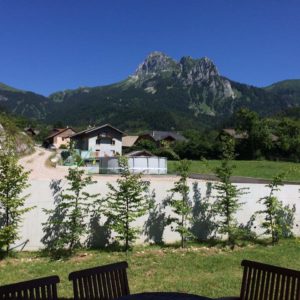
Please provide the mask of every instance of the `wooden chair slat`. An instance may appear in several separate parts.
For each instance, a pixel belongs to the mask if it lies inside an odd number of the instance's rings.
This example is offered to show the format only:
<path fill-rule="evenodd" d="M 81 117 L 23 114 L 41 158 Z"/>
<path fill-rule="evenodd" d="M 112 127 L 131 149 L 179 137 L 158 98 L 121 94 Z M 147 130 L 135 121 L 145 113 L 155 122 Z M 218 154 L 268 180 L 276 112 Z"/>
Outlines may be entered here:
<path fill-rule="evenodd" d="M 45 286 L 41 286 L 41 297 L 42 299 L 46 299 L 46 291 Z"/>
<path fill-rule="evenodd" d="M 80 298 L 77 298 L 79 299 L 81 298 L 82 299 L 86 298 L 85 297 L 84 293 L 84 289 L 83 278 L 78 278 L 77 280 L 79 287 L 78 295 Z"/>
<path fill-rule="evenodd" d="M 123 293 L 122 288 L 122 281 L 121 283 L 122 278 L 121 274 L 121 270 L 117 270 L 116 273 L 117 278 L 117 282 L 118 296 L 120 297 L 122 294 Z"/>
<path fill-rule="evenodd" d="M 104 271 L 101 275 L 102 288 L 103 290 L 104 299 L 108 299 L 108 294 L 107 285 L 105 272 Z"/>
<path fill-rule="evenodd" d="M 107 299 L 112 299 L 111 290 L 110 282 L 110 278 L 109 273 L 105 272 L 104 277 L 105 275 L 105 284 Z"/>
<path fill-rule="evenodd" d="M 243 294 L 242 299 L 248 300 L 247 299 L 249 298 L 251 282 L 249 279 L 251 278 L 253 269 L 249 267 L 246 267 L 245 270 L 246 273 L 247 271 L 247 277 L 246 275 L 247 280 L 245 282 L 245 289 L 241 291 Z"/>
<path fill-rule="evenodd" d="M 98 288 L 99 298 L 102 299 L 105 297 L 104 294 L 103 284 L 102 279 L 102 275 L 100 274 L 96 274 L 96 276 L 98 280 L 97 279 L 98 283 Z"/>
<path fill-rule="evenodd" d="M 5 299 L 28 300 L 57 300 L 57 284 L 60 281 L 58 276 L 50 276 L 48 277 L 40 278 L 32 280 L 20 282 L 3 286 L 0 286 L 0 299 Z M 48 292 L 48 288 L 52 288 L 52 292 Z"/>
<path fill-rule="evenodd" d="M 300 299 L 300 277 L 297 278 L 296 291 L 296 300 Z"/>
<path fill-rule="evenodd" d="M 118 279 L 116 270 L 115 269 L 112 273 L 112 285 L 113 293 L 113 297 L 116 298 L 120 297 L 119 294 L 119 288 L 117 283 L 118 281 Z"/>
<path fill-rule="evenodd" d="M 245 260 L 241 262 L 244 269 L 240 294 L 240 300 L 300 300 L 300 271 L 274 266 L 252 261 Z"/>
<path fill-rule="evenodd" d="M 82 278 L 83 288 L 85 299 L 90 299 L 90 293 L 88 283 L 87 276 L 85 276 Z"/>
<path fill-rule="evenodd" d="M 73 272 L 69 274 L 69 280 L 73 281 L 74 299 L 79 300 L 87 299 L 112 300 L 129 294 L 129 289 L 127 275 L 126 270 L 128 267 L 127 261 L 118 263 L 82 270 Z"/>
<path fill-rule="evenodd" d="M 257 270 L 257 276 L 255 284 L 254 297 L 256 299 L 258 299 L 259 292 L 261 287 L 261 276 L 262 270 Z"/>
<path fill-rule="evenodd" d="M 93 286 L 94 296 L 95 298 L 99 298 L 100 296 L 99 292 L 98 277 L 96 276 L 92 276 L 91 278 Z"/>
<path fill-rule="evenodd" d="M 122 288 L 122 293 L 126 294 L 130 294 L 130 292 L 128 282 L 127 273 L 125 269 L 123 269 L 121 270 L 122 278 L 122 284 L 123 290 Z"/>
<path fill-rule="evenodd" d="M 261 284 L 259 293 L 258 300 L 263 300 L 263 298 L 265 287 L 266 276 L 266 272 L 267 271 L 263 270 L 261 272 Z"/>
<path fill-rule="evenodd" d="M 285 299 L 287 300 L 292 299 L 292 294 L 290 292 L 291 278 L 293 277 L 287 276 L 286 285 L 285 296 L 284 300 Z"/>
<path fill-rule="evenodd" d="M 285 275 L 281 275 L 280 278 L 280 282 L 279 293 L 277 295 L 277 299 L 284 299 L 286 288 L 286 277 Z"/>
<path fill-rule="evenodd" d="M 281 274 L 274 274 L 276 278 L 276 280 L 274 292 L 274 300 L 277 300 L 277 296 L 279 293 L 279 287 L 281 283 Z"/>

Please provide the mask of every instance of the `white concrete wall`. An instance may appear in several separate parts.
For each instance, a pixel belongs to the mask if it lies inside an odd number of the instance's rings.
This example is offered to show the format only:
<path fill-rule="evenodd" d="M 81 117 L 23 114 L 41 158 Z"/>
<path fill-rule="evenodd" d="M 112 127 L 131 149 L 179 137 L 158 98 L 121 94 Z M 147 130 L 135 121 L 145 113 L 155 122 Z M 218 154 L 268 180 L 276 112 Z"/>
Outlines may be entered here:
<path fill-rule="evenodd" d="M 42 208 L 53 208 L 53 199 L 52 192 L 49 186 L 51 180 L 33 180 L 26 193 L 31 193 L 25 206 L 37 206 L 33 210 L 27 213 L 20 231 L 21 238 L 17 245 L 27 240 L 29 240 L 24 249 L 27 250 L 35 250 L 43 247 L 40 241 L 43 235 L 42 224 L 47 218 Z M 242 196 L 241 201 L 246 203 L 238 213 L 237 218 L 240 223 L 246 223 L 254 212 L 262 208 L 257 202 L 260 198 L 268 195 L 269 191 L 263 184 L 237 184 L 238 188 L 249 187 L 249 193 Z M 144 180 L 150 180 L 150 189 L 155 191 L 157 204 L 161 204 L 164 199 L 170 194 L 169 190 L 173 187 L 174 182 L 178 178 L 167 176 L 145 176 Z M 296 214 L 296 220 L 294 230 L 295 235 L 300 236 L 300 214 L 299 186 L 295 185 L 286 185 L 281 188 L 281 191 L 277 192 L 279 199 L 285 204 L 296 204 L 297 209 Z M 89 188 L 89 193 L 101 193 L 101 196 L 105 196 L 108 191 L 107 182 L 114 184 L 118 176 L 99 176 L 96 183 Z M 173 242 L 179 240 L 178 234 L 172 231 L 170 226 L 165 228 L 163 235 L 164 242 Z M 193 196 L 192 187 L 193 182 L 197 182 L 203 197 L 206 193 L 206 182 L 194 180 L 189 180 L 189 184 L 191 188 L 191 197 Z M 137 221 L 137 225 L 142 229 L 148 218 L 148 214 Z M 143 233 L 137 242 L 142 243 L 148 238 Z M 165 209 L 166 215 L 171 213 L 170 208 Z M 63 188 L 67 187 L 66 182 L 62 182 Z M 212 196 L 209 201 L 213 201 Z"/>
<path fill-rule="evenodd" d="M 88 143 L 88 149 L 93 152 L 97 150 L 101 151 L 100 152 L 99 157 L 110 156 L 115 156 L 118 152 L 121 156 L 122 152 L 122 142 L 116 139 L 112 139 L 115 143 L 114 145 L 106 144 L 100 143 L 102 144 L 96 144 L 97 136 L 89 138 Z"/>
<path fill-rule="evenodd" d="M 167 174 L 167 158 L 161 157 L 147 157 L 139 156 L 133 157 L 128 157 L 128 162 L 129 168 L 132 173 L 152 174 L 162 175 L 163 174 Z M 117 157 L 111 157 L 107 158 L 99 158 L 99 166 L 98 164 L 87 167 L 87 173 L 92 174 L 99 174 L 99 168 L 100 170 L 100 174 L 120 174 L 120 169 L 118 159 Z M 98 165 L 98 170 L 97 168 Z"/>

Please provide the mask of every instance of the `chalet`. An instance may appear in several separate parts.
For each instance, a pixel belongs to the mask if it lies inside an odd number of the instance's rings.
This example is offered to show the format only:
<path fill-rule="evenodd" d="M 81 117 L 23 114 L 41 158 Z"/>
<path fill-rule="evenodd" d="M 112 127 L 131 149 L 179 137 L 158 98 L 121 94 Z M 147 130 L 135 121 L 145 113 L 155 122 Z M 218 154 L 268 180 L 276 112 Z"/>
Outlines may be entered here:
<path fill-rule="evenodd" d="M 122 139 L 122 147 L 125 148 L 130 148 L 134 146 L 138 143 L 139 139 L 139 136 L 123 136 Z"/>
<path fill-rule="evenodd" d="M 55 128 L 51 133 L 44 141 L 44 143 L 43 143 L 45 147 L 49 147 L 53 146 L 57 149 L 59 149 L 62 145 L 66 146 L 69 144 L 70 140 L 70 136 L 74 135 L 76 133 L 72 128 L 66 127 L 68 128 Z"/>
<path fill-rule="evenodd" d="M 124 134 L 123 132 L 109 124 L 106 124 L 101 126 L 90 128 L 75 134 L 71 136 L 71 140 L 74 141 L 74 147 L 79 151 L 82 158 L 85 159 L 103 157 L 111 157 L 123 154 L 122 153 L 122 138 Z"/>
<path fill-rule="evenodd" d="M 162 145 L 163 142 L 171 143 L 179 141 L 186 141 L 186 138 L 184 137 L 180 134 L 176 132 L 170 131 L 151 131 L 139 136 L 139 140 L 143 140 L 141 139 L 153 141 L 159 146 Z"/>

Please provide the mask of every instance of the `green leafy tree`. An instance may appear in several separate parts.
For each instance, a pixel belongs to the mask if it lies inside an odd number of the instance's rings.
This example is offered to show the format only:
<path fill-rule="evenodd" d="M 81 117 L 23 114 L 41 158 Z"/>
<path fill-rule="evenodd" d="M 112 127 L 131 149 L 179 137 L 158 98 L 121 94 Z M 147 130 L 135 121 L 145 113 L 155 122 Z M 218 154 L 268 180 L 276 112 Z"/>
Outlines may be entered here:
<path fill-rule="evenodd" d="M 24 190 L 28 187 L 28 177 L 30 172 L 24 171 L 24 168 L 18 164 L 18 158 L 15 149 L 13 140 L 4 135 L 0 137 L 1 141 L 0 156 L 0 248 L 5 247 L 6 254 L 9 254 L 11 244 L 18 240 L 19 236 L 18 230 L 24 214 L 34 207 L 30 207 L 24 208 L 27 196 L 22 195 Z"/>
<path fill-rule="evenodd" d="M 69 168 L 68 174 L 66 177 L 68 184 L 68 188 L 60 191 L 59 201 L 56 201 L 56 207 L 52 210 L 44 210 L 49 216 L 48 221 L 42 225 L 44 225 L 44 232 L 49 228 L 59 227 L 62 234 L 59 234 L 55 236 L 50 236 L 46 239 L 43 240 L 44 244 L 50 245 L 49 250 L 55 254 L 65 250 L 71 253 L 77 248 L 81 247 L 81 239 L 87 231 L 87 225 L 86 221 L 89 213 L 89 206 L 92 204 L 90 200 L 97 201 L 98 194 L 91 194 L 86 191 L 87 187 L 96 182 L 92 181 L 91 177 L 84 174 L 84 170 L 81 170 L 77 167 L 73 168 Z M 49 241 L 51 238 L 51 244 Z"/>
<path fill-rule="evenodd" d="M 230 178 L 232 175 L 234 167 L 231 162 L 234 157 L 234 139 L 224 137 L 222 144 L 223 150 L 223 158 L 220 166 L 216 168 L 215 173 L 219 180 L 213 187 L 217 192 L 216 200 L 214 204 L 215 212 L 218 217 L 218 233 L 227 235 L 227 242 L 233 249 L 235 245 L 237 237 L 238 227 L 237 221 L 235 216 L 237 211 L 239 210 L 243 203 L 238 200 L 240 196 L 245 193 L 244 189 L 239 189 L 232 183 Z"/>
<path fill-rule="evenodd" d="M 240 109 L 236 114 L 235 118 L 236 128 L 238 132 L 246 134 L 246 138 L 240 141 L 244 153 L 241 153 L 242 157 L 247 158 L 255 159 L 260 158 L 264 155 L 267 155 L 273 146 L 272 135 L 267 120 L 261 119 L 257 113 L 252 111 L 248 109 Z"/>
<path fill-rule="evenodd" d="M 257 214 L 261 214 L 264 215 L 264 221 L 260 226 L 265 230 L 263 234 L 271 235 L 273 245 L 279 241 L 280 237 L 285 236 L 290 236 L 292 235 L 291 231 L 293 226 L 294 221 L 295 205 L 291 208 L 288 206 L 283 206 L 282 202 L 274 195 L 275 192 L 280 190 L 280 188 L 283 184 L 283 179 L 286 173 L 280 173 L 274 177 L 271 183 L 266 186 L 269 187 L 270 191 L 269 195 L 260 199 L 258 202 L 264 205 L 265 209 L 257 212 Z"/>
<path fill-rule="evenodd" d="M 185 248 L 187 239 L 193 237 L 189 227 L 192 220 L 192 203 L 189 198 L 189 187 L 187 181 L 189 175 L 190 163 L 188 160 L 181 160 L 178 165 L 177 169 L 180 179 L 174 184 L 174 188 L 171 189 L 172 194 L 169 200 L 169 205 L 170 205 L 175 216 L 169 218 L 169 223 L 175 223 L 176 225 L 174 230 L 180 234 L 181 238 L 181 248 Z"/>
<path fill-rule="evenodd" d="M 139 228 L 132 226 L 134 221 L 145 214 L 149 208 L 150 202 L 150 198 L 148 194 L 149 190 L 149 183 L 142 181 L 141 174 L 131 174 L 129 168 L 127 158 L 120 156 L 118 160 L 120 168 L 121 176 L 117 181 L 117 187 L 108 182 L 108 187 L 110 190 L 107 197 L 107 204 L 106 215 L 111 221 L 109 227 L 117 233 L 117 239 L 124 243 L 124 248 L 126 252 L 130 249 L 137 236 L 140 232 Z"/>
<path fill-rule="evenodd" d="M 150 140 L 141 140 L 139 141 L 138 141 L 137 145 L 133 147 L 132 151 L 137 150 L 147 150 L 151 152 L 154 152 L 157 148 L 157 146 L 155 142 Z"/>
<path fill-rule="evenodd" d="M 213 157 L 213 159 L 217 158 L 217 140 L 218 132 L 213 130 L 198 131 L 194 130 L 189 130 L 184 132 L 184 136 L 188 139 L 185 141 L 181 141 L 175 142 L 173 146 L 173 150 L 178 154 L 181 159 L 191 159 L 198 160 L 204 158 L 208 159 Z"/>
<path fill-rule="evenodd" d="M 277 142 L 280 153 L 280 156 L 287 158 L 294 161 L 299 162 L 300 160 L 300 125 L 299 120 L 295 121 L 287 118 L 281 119 L 277 127 L 277 131 L 276 133 L 278 137 L 278 141 Z"/>

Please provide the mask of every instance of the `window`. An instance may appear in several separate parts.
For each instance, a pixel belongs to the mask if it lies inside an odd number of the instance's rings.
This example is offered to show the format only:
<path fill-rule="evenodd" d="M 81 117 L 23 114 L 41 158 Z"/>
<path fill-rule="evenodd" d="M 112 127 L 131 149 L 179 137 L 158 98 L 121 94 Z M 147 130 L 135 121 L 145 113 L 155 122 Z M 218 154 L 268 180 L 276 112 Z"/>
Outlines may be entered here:
<path fill-rule="evenodd" d="M 115 140 L 113 139 L 111 139 L 111 145 L 115 145 Z"/>

